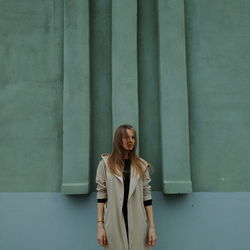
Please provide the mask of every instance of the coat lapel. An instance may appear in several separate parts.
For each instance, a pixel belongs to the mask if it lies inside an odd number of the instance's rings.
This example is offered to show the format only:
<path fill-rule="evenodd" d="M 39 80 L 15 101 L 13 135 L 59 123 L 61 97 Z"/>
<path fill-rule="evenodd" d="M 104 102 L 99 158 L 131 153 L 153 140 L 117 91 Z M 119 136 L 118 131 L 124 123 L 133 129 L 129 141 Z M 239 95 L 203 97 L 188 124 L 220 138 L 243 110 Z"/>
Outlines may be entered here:
<path fill-rule="evenodd" d="M 129 199 L 135 190 L 136 187 L 139 179 L 139 175 L 136 174 L 133 167 L 131 166 L 130 182 L 128 198 L 129 201 Z M 123 186 L 123 177 L 121 176 L 117 176 L 119 175 L 114 174 L 115 177 L 119 179 L 122 183 Z"/>
<path fill-rule="evenodd" d="M 129 201 L 129 199 L 135 190 L 136 187 L 140 177 L 135 171 L 132 165 L 131 166 L 130 182 L 128 198 Z M 104 161 L 106 165 L 107 167 L 108 165 L 107 163 L 108 159 L 108 155 L 104 154 L 102 154 L 102 158 Z M 120 182 L 121 180 L 122 186 L 123 184 L 123 177 L 115 174 L 114 175 Z"/>
<path fill-rule="evenodd" d="M 107 166 L 108 166 L 108 162 L 107 164 L 108 160 L 108 155 L 106 154 L 102 154 L 101 156 L 104 161 L 106 165 Z M 122 182 L 123 185 L 123 177 L 115 174 L 114 175 L 118 180 Z"/>
<path fill-rule="evenodd" d="M 123 177 L 121 176 L 117 176 L 119 175 L 114 174 L 115 177 L 119 179 L 122 183 L 123 185 Z"/>

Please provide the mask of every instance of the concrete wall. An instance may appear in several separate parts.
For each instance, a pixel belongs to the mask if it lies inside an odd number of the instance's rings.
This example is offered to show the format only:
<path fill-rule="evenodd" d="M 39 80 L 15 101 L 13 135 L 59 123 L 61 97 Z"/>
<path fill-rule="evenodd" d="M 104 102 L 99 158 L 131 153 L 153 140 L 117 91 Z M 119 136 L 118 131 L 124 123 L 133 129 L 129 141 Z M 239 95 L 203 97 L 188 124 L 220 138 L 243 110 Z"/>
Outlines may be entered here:
<path fill-rule="evenodd" d="M 249 86 L 250 73 L 248 66 L 250 62 L 250 49 L 249 27 L 250 15 L 249 17 L 250 1 L 192 1 L 186 1 L 187 59 L 189 99 L 190 140 L 192 177 L 193 189 L 197 191 L 250 191 L 249 176 L 250 149 L 249 144 L 250 133 L 249 128 L 250 117 L 248 111 L 250 103 L 249 94 Z"/>
<path fill-rule="evenodd" d="M 0 193 L 0 250 L 7 250 L 94 250 L 101 249 L 98 245 L 96 239 L 96 198 L 95 193 L 88 195 L 64 196 L 59 193 Z M 160 192 L 153 192 L 155 219 L 159 241 L 153 249 L 158 250 L 233 250 L 237 249 L 244 250 L 249 250 L 250 217 L 248 216 L 250 208 L 250 193 L 229 193 L 211 192 L 207 193 L 199 192 L 187 195 L 164 195 Z"/>
<path fill-rule="evenodd" d="M 110 152 L 113 132 L 118 123 L 131 122 L 139 131 L 139 154 L 153 164 L 155 170 L 152 177 L 155 216 L 159 240 L 155 249 L 230 250 L 247 250 L 249 246 L 249 192 L 250 188 L 249 101 L 249 46 L 250 2 L 245 0 L 157 0 L 131 0 L 126 3 L 122 0 L 104 1 L 70 0 L 16 0 L 0 1 L 0 143 L 0 250 L 58 249 L 99 249 L 96 242 L 95 171 L 102 152 Z M 65 193 L 91 193 L 87 195 L 64 196 L 61 191 Z M 161 191 L 168 193 L 190 193 L 192 188 L 193 193 L 180 195 L 163 195 Z"/>
<path fill-rule="evenodd" d="M 62 58 L 63 31 L 62 25 L 63 11 L 61 1 L 32 1 L 28 0 L 16 1 L 0 1 L 0 84 L 1 88 L 0 95 L 0 160 L 0 191 L 58 191 L 61 185 L 62 147 Z"/>
<path fill-rule="evenodd" d="M 152 184 L 154 190 L 169 193 L 186 193 L 192 191 L 250 191 L 248 166 L 250 161 L 249 142 L 249 70 L 249 15 L 250 5 L 248 1 L 204 1 L 190 0 L 131 1 L 123 7 L 123 1 L 89 1 L 84 0 L 70 1 L 16 1 L 11 1 L 1 1 L 1 35 L 0 54 L 2 59 L 0 79 L 1 87 L 0 100 L 1 104 L 0 145 L 1 166 L 0 191 L 45 191 L 71 193 L 87 193 L 95 190 L 95 172 L 101 153 L 110 152 L 113 131 L 119 123 L 130 122 L 138 129 L 139 141 L 138 152 L 155 167 Z M 131 23 L 125 24 L 126 16 L 130 17 Z"/>

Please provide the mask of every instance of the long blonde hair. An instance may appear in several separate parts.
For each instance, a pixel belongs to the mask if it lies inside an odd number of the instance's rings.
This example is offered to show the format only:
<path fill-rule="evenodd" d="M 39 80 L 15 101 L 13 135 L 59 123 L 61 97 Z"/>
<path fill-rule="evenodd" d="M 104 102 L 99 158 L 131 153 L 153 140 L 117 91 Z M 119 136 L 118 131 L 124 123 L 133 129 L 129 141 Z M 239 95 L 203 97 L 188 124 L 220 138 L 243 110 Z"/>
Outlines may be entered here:
<path fill-rule="evenodd" d="M 140 158 L 140 157 L 136 155 L 136 151 L 137 141 L 136 131 L 133 126 L 132 126 L 128 124 L 126 124 L 119 126 L 116 130 L 114 136 L 112 153 L 109 155 L 108 162 L 109 167 L 110 171 L 112 174 L 121 175 L 121 172 L 123 177 L 124 161 L 123 156 L 125 151 L 122 145 L 122 138 L 128 136 L 127 131 L 127 129 L 132 130 L 134 134 L 135 140 L 134 148 L 133 149 L 129 151 L 128 156 L 131 162 L 131 167 L 133 166 L 136 173 L 139 174 L 140 178 L 144 179 L 144 172 L 142 166 L 143 162 Z"/>

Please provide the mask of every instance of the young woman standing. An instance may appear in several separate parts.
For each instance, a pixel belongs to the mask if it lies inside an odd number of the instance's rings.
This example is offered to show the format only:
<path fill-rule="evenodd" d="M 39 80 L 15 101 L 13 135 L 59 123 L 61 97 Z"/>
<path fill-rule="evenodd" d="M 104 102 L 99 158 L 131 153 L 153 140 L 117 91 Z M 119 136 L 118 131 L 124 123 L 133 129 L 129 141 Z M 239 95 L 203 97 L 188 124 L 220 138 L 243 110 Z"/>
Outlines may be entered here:
<path fill-rule="evenodd" d="M 125 124 L 116 129 L 113 142 L 113 149 L 111 154 L 103 154 L 97 169 L 96 177 L 97 189 L 97 239 L 99 243 L 104 249 L 125 250 L 149 250 L 155 243 L 157 239 L 154 222 L 153 214 L 152 201 L 149 170 L 150 166 L 145 160 L 136 155 L 136 149 L 137 141 L 135 129 L 130 125 Z"/>

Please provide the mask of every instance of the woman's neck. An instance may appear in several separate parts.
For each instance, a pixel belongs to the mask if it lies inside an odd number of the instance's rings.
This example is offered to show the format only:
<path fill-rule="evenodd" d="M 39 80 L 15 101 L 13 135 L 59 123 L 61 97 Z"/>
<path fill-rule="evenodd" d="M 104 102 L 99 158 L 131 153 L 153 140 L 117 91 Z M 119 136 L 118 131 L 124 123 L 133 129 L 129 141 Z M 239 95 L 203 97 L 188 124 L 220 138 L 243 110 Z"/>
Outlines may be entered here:
<path fill-rule="evenodd" d="M 129 153 L 128 152 L 124 152 L 123 155 L 123 159 L 129 159 Z"/>

